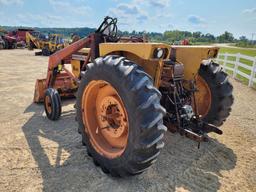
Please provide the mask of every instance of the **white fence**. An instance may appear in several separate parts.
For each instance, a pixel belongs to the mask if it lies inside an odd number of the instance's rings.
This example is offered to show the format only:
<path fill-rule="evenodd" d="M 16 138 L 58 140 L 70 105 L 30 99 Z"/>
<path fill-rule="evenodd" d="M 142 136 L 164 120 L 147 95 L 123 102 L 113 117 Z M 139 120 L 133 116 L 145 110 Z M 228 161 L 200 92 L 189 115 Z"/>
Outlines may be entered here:
<path fill-rule="evenodd" d="M 248 86 L 251 87 L 252 87 L 255 82 L 256 84 L 256 77 L 255 79 L 256 69 L 256 57 L 252 57 L 245 55 L 239 54 L 241 53 L 235 54 L 231 54 L 225 53 L 223 54 L 218 54 L 216 61 L 224 67 L 222 68 L 226 71 L 227 70 L 232 71 L 233 75 L 233 78 L 237 78 L 237 74 L 247 79 L 248 81 Z M 243 68 L 247 70 L 250 74 L 245 73 L 239 69 Z M 246 62 L 251 64 L 246 64 L 240 61 L 242 60 L 246 61 L 248 61 Z M 229 58 L 233 58 L 234 59 L 229 59 Z"/>

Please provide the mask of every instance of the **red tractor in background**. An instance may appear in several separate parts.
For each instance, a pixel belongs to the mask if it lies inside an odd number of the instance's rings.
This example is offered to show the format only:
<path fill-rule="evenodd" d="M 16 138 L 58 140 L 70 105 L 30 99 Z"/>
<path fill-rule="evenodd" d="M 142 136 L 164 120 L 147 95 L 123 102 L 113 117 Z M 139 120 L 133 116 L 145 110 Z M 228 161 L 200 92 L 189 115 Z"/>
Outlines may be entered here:
<path fill-rule="evenodd" d="M 8 35 L 16 39 L 17 43 L 17 47 L 25 47 L 26 45 L 26 32 L 32 33 L 33 31 L 34 33 L 34 29 L 28 28 L 18 28 L 18 29 L 8 32 Z"/>
<path fill-rule="evenodd" d="M 15 49 L 17 46 L 17 42 L 16 38 L 9 35 L 8 32 L 3 29 L 0 29 L 0 50 L 1 48 L 8 49 Z"/>
<path fill-rule="evenodd" d="M 26 28 L 18 28 L 18 29 L 8 32 L 8 35 L 14 37 L 16 37 L 17 41 L 17 42 L 24 41 L 25 43 L 26 39 L 26 32 L 30 32 L 30 33 L 34 31 L 34 29 Z"/>
<path fill-rule="evenodd" d="M 183 39 L 180 43 L 180 45 L 190 45 L 190 43 L 189 39 Z"/>

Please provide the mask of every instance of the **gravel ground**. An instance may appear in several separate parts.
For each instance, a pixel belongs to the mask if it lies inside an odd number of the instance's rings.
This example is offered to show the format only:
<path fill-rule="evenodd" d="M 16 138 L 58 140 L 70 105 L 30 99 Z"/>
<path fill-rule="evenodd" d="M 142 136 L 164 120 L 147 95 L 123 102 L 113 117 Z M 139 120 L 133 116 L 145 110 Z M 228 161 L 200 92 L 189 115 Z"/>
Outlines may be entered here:
<path fill-rule="evenodd" d="M 146 172 L 138 176 L 122 179 L 111 178 L 103 173 L 100 168 L 96 167 L 86 153 L 86 148 L 82 146 L 80 136 L 77 132 L 77 124 L 74 119 L 75 115 L 73 107 L 74 100 L 64 101 L 64 112 L 62 118 L 56 122 L 52 122 L 47 119 L 43 110 L 43 106 L 32 103 L 35 79 L 45 77 L 48 57 L 34 56 L 34 52 L 23 50 L 0 50 L 0 57 L 0 145 L 0 191 L 22 191 L 26 192 L 45 191 L 118 191 L 122 192 L 129 191 L 191 191 L 195 192 L 206 191 L 239 191 L 243 192 L 256 190 L 256 92 L 236 81 L 231 80 L 234 87 L 235 102 L 231 116 L 222 127 L 224 134 L 220 136 L 212 134 L 210 142 L 202 144 L 199 150 L 196 143 L 179 135 L 168 132 L 165 137 L 166 145 L 156 163 Z"/>

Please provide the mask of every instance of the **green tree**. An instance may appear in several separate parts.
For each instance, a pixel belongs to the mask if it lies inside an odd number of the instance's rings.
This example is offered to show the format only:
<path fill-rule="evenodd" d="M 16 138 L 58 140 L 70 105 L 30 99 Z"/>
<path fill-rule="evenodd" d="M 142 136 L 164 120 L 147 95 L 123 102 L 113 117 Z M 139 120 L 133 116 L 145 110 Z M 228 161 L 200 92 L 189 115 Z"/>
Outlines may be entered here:
<path fill-rule="evenodd" d="M 235 39 L 232 33 L 225 31 L 225 33 L 217 37 L 218 41 L 218 42 L 223 43 L 227 43 L 234 42 Z"/>

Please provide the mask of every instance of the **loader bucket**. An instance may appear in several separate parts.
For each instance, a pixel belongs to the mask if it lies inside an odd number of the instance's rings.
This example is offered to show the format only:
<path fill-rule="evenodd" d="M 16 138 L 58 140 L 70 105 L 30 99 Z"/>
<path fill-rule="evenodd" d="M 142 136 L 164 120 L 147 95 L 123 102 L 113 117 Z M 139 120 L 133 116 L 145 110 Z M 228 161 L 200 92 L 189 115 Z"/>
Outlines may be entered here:
<path fill-rule="evenodd" d="M 34 93 L 34 97 L 33 101 L 36 103 L 43 102 L 44 99 L 44 95 L 46 87 L 46 79 L 37 79 L 36 81 Z"/>

